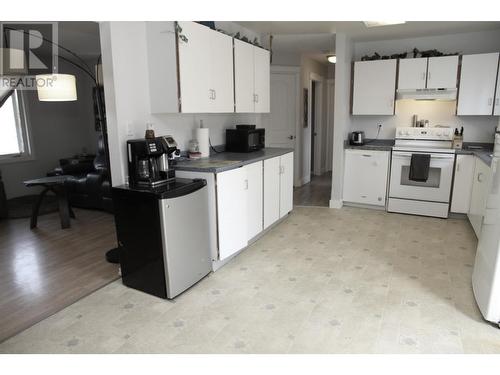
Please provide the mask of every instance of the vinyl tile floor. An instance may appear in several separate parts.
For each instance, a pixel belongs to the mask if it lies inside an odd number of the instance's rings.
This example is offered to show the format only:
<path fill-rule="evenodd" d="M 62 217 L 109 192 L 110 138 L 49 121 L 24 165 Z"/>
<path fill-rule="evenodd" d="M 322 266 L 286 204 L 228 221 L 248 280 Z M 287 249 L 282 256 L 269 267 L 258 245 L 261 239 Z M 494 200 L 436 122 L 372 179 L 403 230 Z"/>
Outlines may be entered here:
<path fill-rule="evenodd" d="M 162 300 L 125 287 L 117 280 L 1 344 L 0 352 L 7 353 L 500 353 L 500 330 L 495 326 L 483 321 L 475 303 L 471 287 L 471 275 L 477 241 L 467 220 L 453 219 L 446 220 L 394 214 L 355 208 L 332 209 L 297 207 L 288 217 L 220 270 L 210 275 L 173 301 Z"/>

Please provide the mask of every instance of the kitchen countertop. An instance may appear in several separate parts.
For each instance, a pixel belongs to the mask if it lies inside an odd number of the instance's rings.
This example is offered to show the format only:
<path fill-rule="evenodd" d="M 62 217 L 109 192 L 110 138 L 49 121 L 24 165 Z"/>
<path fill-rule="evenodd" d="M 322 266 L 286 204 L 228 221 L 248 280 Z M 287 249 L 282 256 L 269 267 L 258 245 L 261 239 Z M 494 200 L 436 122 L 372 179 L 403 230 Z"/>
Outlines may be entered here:
<path fill-rule="evenodd" d="M 456 150 L 456 154 L 469 155 L 474 155 L 476 156 L 488 165 L 491 166 L 492 160 L 493 147 L 493 143 L 464 142 L 462 150 Z M 360 146 L 350 145 L 348 140 L 345 141 L 344 148 L 347 149 L 358 149 L 378 151 L 391 151 L 395 143 L 394 139 L 381 139 L 377 140 L 373 139 L 366 139 L 364 145 Z"/>
<path fill-rule="evenodd" d="M 236 168 L 256 162 L 267 159 L 280 156 L 295 151 L 290 148 L 265 148 L 261 150 L 247 153 L 240 153 L 228 152 L 212 153 L 209 158 L 193 159 L 179 159 L 173 168 L 180 171 L 190 171 L 199 172 L 218 173 Z"/>
<path fill-rule="evenodd" d="M 395 141 L 394 139 L 366 139 L 365 144 L 360 146 L 356 145 L 351 145 L 348 140 L 345 141 L 344 148 L 347 149 L 360 149 L 378 151 L 391 151 L 394 145 Z"/>
<path fill-rule="evenodd" d="M 484 162 L 489 166 L 491 166 L 492 160 L 492 156 L 494 144 L 492 143 L 468 143 L 464 142 L 462 150 L 456 150 L 456 154 L 469 155 L 474 155 Z"/>

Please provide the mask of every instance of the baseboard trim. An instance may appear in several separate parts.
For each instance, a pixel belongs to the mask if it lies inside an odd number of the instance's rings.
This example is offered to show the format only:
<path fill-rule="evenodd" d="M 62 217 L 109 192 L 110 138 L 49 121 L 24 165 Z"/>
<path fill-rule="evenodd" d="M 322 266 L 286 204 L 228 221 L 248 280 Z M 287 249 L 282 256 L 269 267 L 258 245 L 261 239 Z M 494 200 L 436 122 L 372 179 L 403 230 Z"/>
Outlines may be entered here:
<path fill-rule="evenodd" d="M 329 203 L 329 207 L 333 209 L 341 209 L 343 205 L 343 201 L 341 200 L 330 200 Z"/>

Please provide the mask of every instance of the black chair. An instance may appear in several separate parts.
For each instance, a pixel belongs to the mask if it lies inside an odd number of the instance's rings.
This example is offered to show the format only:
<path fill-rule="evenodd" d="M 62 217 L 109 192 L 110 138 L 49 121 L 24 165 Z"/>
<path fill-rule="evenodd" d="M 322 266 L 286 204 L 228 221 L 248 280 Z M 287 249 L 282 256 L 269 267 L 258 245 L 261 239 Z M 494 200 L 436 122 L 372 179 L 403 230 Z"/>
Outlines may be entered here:
<path fill-rule="evenodd" d="M 103 138 L 99 135 L 97 154 L 93 160 L 83 159 L 76 162 L 65 160 L 60 161 L 61 165 L 54 170 L 53 174 L 58 175 L 70 175 L 65 184 L 71 206 L 84 208 L 105 210 L 113 213 L 111 192 L 110 177 L 106 162 L 106 158 Z"/>

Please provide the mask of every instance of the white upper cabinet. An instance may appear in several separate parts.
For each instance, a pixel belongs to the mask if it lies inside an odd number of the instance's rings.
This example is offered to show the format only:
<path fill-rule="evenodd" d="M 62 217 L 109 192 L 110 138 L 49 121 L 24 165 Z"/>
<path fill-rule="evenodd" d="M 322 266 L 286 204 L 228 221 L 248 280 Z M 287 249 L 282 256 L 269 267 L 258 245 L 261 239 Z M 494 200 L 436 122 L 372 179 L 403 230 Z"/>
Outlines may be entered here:
<path fill-rule="evenodd" d="M 181 33 L 187 40 L 178 39 L 179 71 L 180 93 L 181 111 L 185 113 L 209 112 L 212 102 L 212 94 L 210 84 L 211 65 L 210 36 L 208 28 L 199 24 L 192 22 L 179 22 Z"/>
<path fill-rule="evenodd" d="M 399 62 L 398 90 L 433 89 L 444 88 L 457 88 L 458 56 L 444 56 L 442 57 L 420 58 L 401 59 Z"/>
<path fill-rule="evenodd" d="M 492 113 L 496 116 L 500 116 L 500 66 L 499 68 L 499 72 L 497 75 L 496 91 L 496 95 L 494 105 L 494 113 Z"/>
<path fill-rule="evenodd" d="M 363 61 L 354 63 L 354 73 L 353 96 L 352 115 L 394 115 L 394 106 L 396 79 L 396 66 L 397 60 L 391 59 L 392 60 Z"/>
<path fill-rule="evenodd" d="M 181 33 L 187 40 L 179 37 L 178 41 L 179 59 L 179 73 L 181 108 L 182 113 L 194 113 L 213 112 L 217 113 L 234 112 L 233 64 L 232 51 L 232 38 L 195 22 L 179 22 Z"/>
<path fill-rule="evenodd" d="M 255 102 L 255 112 L 262 113 L 266 113 L 270 112 L 270 52 L 262 48 L 254 47 L 254 80 Z"/>
<path fill-rule="evenodd" d="M 427 73 L 427 66 L 428 58 L 409 58 L 407 59 L 401 59 L 399 62 L 398 89 L 404 90 L 407 89 L 423 89 L 426 87 Z"/>
<path fill-rule="evenodd" d="M 443 56 L 441 57 L 431 57 L 428 59 L 427 80 L 427 89 L 450 88 L 457 88 L 458 68 L 459 56 Z"/>
<path fill-rule="evenodd" d="M 236 39 L 234 41 L 234 63 L 235 85 L 235 108 L 236 112 L 241 112 L 245 113 L 250 112 L 254 112 L 254 62 L 254 46 Z"/>
<path fill-rule="evenodd" d="M 464 55 L 462 61 L 458 98 L 457 115 L 492 115 L 494 103 L 495 89 L 497 77 L 499 53 L 490 53 L 486 54 Z"/>
<path fill-rule="evenodd" d="M 234 88 L 233 65 L 233 42 L 232 37 L 209 29 L 210 37 L 210 88 L 212 90 L 212 98 L 210 106 L 210 112 L 219 113 L 227 113 L 234 112 Z"/>
<path fill-rule="evenodd" d="M 239 113 L 245 113 L 258 112 L 262 113 L 270 111 L 270 52 L 242 41 L 234 39 L 234 62 L 235 96 L 235 111 Z"/>

